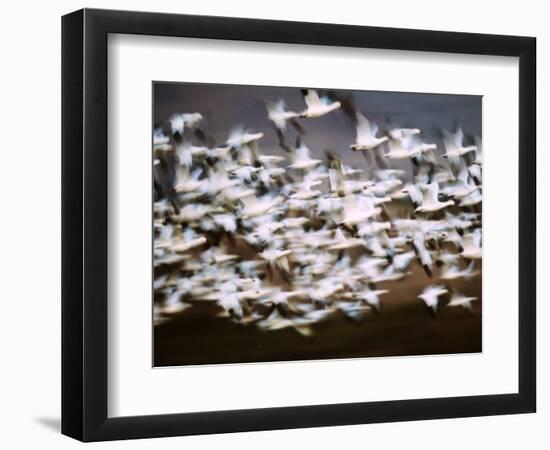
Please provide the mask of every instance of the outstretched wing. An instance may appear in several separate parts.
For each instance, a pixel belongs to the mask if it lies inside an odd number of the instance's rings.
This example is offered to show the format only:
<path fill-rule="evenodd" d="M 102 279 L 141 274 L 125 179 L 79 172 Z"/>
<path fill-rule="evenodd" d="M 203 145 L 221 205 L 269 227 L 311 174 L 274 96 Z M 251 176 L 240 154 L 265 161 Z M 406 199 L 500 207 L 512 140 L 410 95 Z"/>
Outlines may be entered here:
<path fill-rule="evenodd" d="M 371 123 L 367 118 L 357 111 L 356 115 L 357 125 L 356 124 L 357 130 L 357 143 L 360 144 L 363 142 L 368 142 L 372 140 L 375 136 L 378 129 L 376 125 Z"/>
<path fill-rule="evenodd" d="M 322 104 L 319 97 L 317 92 L 316 91 L 312 89 L 308 89 L 308 90 L 303 91 L 304 95 L 304 100 L 308 108 L 317 108 L 322 105 Z"/>

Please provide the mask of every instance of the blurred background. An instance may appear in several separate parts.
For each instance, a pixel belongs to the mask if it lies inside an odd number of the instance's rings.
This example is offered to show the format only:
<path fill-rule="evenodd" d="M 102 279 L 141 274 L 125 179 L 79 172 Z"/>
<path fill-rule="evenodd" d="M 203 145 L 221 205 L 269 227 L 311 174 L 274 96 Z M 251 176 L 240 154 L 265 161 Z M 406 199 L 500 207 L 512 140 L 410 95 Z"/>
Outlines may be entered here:
<path fill-rule="evenodd" d="M 279 144 L 272 122 L 267 121 L 266 101 L 284 100 L 289 110 L 300 112 L 306 108 L 300 87 L 281 87 L 155 82 L 153 90 L 154 122 L 157 126 L 166 121 L 174 114 L 185 112 L 200 112 L 204 117 L 204 127 L 219 145 L 223 144 L 232 128 L 241 124 L 247 129 L 265 134 L 260 143 L 263 151 L 269 154 L 285 155 Z M 469 141 L 473 135 L 482 136 L 482 96 L 370 91 L 346 91 L 307 86 L 319 90 L 319 93 L 329 93 L 344 99 L 352 96 L 356 108 L 379 126 L 381 132 L 390 124 L 395 127 L 421 128 L 423 139 L 437 143 L 440 151 L 442 147 L 440 137 L 440 129 L 451 130 L 458 124 L 462 127 Z M 344 113 L 338 112 L 317 119 L 299 121 L 305 131 L 303 138 L 313 157 L 322 156 L 324 150 L 335 151 L 346 163 L 362 167 L 366 164 L 361 152 L 349 152 L 349 145 L 354 142 L 356 130 L 352 120 Z M 287 143 L 293 144 L 297 133 L 292 127 L 287 126 Z M 396 162 L 397 166 L 404 165 Z"/>

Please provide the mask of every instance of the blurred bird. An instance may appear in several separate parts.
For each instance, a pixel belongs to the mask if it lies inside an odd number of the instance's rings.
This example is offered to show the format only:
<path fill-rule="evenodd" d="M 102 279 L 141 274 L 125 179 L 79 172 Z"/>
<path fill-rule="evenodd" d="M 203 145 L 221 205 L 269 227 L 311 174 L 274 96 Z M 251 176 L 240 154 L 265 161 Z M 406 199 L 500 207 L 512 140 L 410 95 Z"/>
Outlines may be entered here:
<path fill-rule="evenodd" d="M 307 108 L 300 113 L 300 117 L 309 118 L 317 118 L 325 115 L 341 107 L 341 101 L 330 101 L 328 97 L 319 97 L 317 91 L 310 89 L 302 90 L 302 92 Z"/>

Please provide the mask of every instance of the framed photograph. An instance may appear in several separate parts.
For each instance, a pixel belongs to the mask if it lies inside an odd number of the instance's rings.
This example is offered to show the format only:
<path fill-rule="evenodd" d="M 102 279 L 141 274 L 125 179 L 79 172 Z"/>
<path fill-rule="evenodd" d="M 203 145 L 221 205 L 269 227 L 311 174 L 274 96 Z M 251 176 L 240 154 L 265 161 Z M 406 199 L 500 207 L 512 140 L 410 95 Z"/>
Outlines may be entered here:
<path fill-rule="evenodd" d="M 83 441 L 91 441 L 536 412 L 535 284 L 536 38 L 324 24 L 84 9 L 62 19 L 62 256 L 62 433 Z"/>

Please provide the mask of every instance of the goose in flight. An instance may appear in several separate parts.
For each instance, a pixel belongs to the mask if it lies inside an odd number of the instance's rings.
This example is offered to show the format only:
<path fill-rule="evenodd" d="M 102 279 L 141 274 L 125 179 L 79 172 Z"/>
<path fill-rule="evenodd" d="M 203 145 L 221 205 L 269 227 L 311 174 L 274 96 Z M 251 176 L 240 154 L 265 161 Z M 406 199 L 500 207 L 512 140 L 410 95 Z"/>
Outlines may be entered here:
<path fill-rule="evenodd" d="M 304 336 L 311 336 L 313 333 L 311 326 L 312 321 L 301 318 L 296 318 L 290 319 L 285 317 L 279 312 L 277 308 L 274 308 L 270 315 L 266 318 L 257 322 L 258 328 L 263 331 L 271 331 L 288 329 L 289 328 Z"/>
<path fill-rule="evenodd" d="M 332 101 L 326 97 L 319 97 L 318 92 L 312 89 L 302 90 L 302 92 L 307 108 L 298 115 L 304 118 L 317 118 L 325 115 L 341 107 L 341 101 Z"/>
<path fill-rule="evenodd" d="M 357 247 L 366 247 L 366 244 L 364 240 L 359 238 L 346 237 L 340 228 L 336 228 L 334 232 L 334 237 L 332 243 L 328 248 L 330 250 L 343 250 L 352 248 Z"/>
<path fill-rule="evenodd" d="M 199 180 L 199 178 L 202 173 L 202 169 L 197 169 L 190 173 L 188 169 L 184 166 L 180 166 L 176 168 L 176 176 L 174 184 L 174 188 L 177 193 L 187 193 L 195 191 L 199 189 L 203 184 L 203 180 Z"/>
<path fill-rule="evenodd" d="M 347 317 L 355 321 L 360 321 L 365 315 L 371 311 L 371 307 L 368 305 L 366 305 L 360 301 L 358 302 L 351 303 L 344 301 L 340 301 L 335 303 L 336 309 L 340 311 Z"/>
<path fill-rule="evenodd" d="M 246 181 L 250 183 L 252 180 L 252 175 L 260 171 L 260 168 L 248 165 L 239 166 L 231 169 L 229 172 L 234 175 L 238 178 L 242 180 Z"/>
<path fill-rule="evenodd" d="M 304 169 L 302 170 L 311 169 L 323 162 L 319 159 L 315 159 L 311 158 L 309 149 L 299 137 L 297 140 L 297 147 L 292 155 L 293 162 L 287 167 L 295 169 Z"/>
<path fill-rule="evenodd" d="M 458 251 L 461 252 L 463 251 L 463 241 L 462 237 L 459 232 L 454 229 L 453 229 L 448 232 L 447 232 L 445 237 L 443 239 L 444 242 L 446 242 L 450 243 L 455 246 Z"/>
<path fill-rule="evenodd" d="M 344 250 L 349 249 L 355 247 L 365 247 L 366 245 L 364 239 L 350 237 L 346 237 L 339 227 L 334 230 L 334 237 L 331 244 L 329 245 L 328 250 Z"/>
<path fill-rule="evenodd" d="M 243 205 L 241 212 L 241 216 L 245 218 L 251 218 L 263 215 L 282 202 L 282 197 L 278 196 L 272 196 L 271 194 L 267 194 L 264 196 L 259 198 L 254 195 L 245 196 L 239 199 Z"/>
<path fill-rule="evenodd" d="M 277 221 L 269 215 L 265 215 L 260 217 L 263 222 L 256 224 L 256 231 L 250 234 L 250 236 L 256 236 L 259 242 L 263 245 L 269 242 L 272 242 L 278 230 L 282 229 L 284 225 L 279 221 Z"/>
<path fill-rule="evenodd" d="M 269 263 L 271 267 L 277 267 L 289 273 L 290 271 L 290 267 L 288 257 L 292 252 L 288 249 L 282 250 L 275 248 L 268 248 L 257 255 Z"/>
<path fill-rule="evenodd" d="M 344 285 L 338 277 L 332 276 L 328 276 L 323 278 L 322 278 L 313 285 L 313 287 L 308 290 L 308 294 L 312 299 L 318 303 L 324 304 L 328 302 L 327 300 L 333 295 L 343 290 L 344 289 Z"/>
<path fill-rule="evenodd" d="M 292 309 L 289 303 L 289 299 L 296 297 L 300 297 L 304 296 L 305 292 L 301 290 L 289 291 L 284 291 L 279 288 L 269 291 L 270 295 L 260 300 L 259 303 L 264 304 L 277 306 L 281 306 L 286 309 Z"/>
<path fill-rule="evenodd" d="M 288 229 L 289 228 L 297 228 L 302 229 L 302 228 L 305 224 L 309 222 L 309 219 L 306 217 L 290 217 L 283 219 L 281 222 L 284 228 Z"/>
<path fill-rule="evenodd" d="M 236 292 L 222 292 L 216 302 L 223 308 L 224 312 L 220 317 L 234 317 L 238 319 L 242 319 L 244 315 L 243 309 Z"/>
<path fill-rule="evenodd" d="M 365 181 L 361 180 L 348 179 L 349 176 L 362 172 L 362 170 L 354 169 L 344 165 L 339 159 L 333 158 L 331 159 L 328 174 L 329 184 L 331 192 L 335 193 L 341 196 L 346 196 L 353 193 L 363 192 L 374 186 L 373 182 L 369 180 Z"/>
<path fill-rule="evenodd" d="M 197 128 L 203 117 L 200 113 L 187 113 L 175 114 L 171 116 L 169 120 L 172 132 L 172 134 L 177 134 L 183 135 L 185 127 L 193 129 Z"/>
<path fill-rule="evenodd" d="M 318 323 L 322 321 L 326 320 L 335 314 L 337 310 L 334 308 L 325 308 L 323 309 L 313 309 L 307 312 L 299 319 L 299 323 L 303 321 L 305 323 Z"/>
<path fill-rule="evenodd" d="M 191 229 L 188 230 L 190 231 L 184 234 L 184 239 L 173 241 L 170 246 L 170 250 L 176 253 L 183 253 L 206 244 L 207 240 L 204 236 L 199 236 Z"/>
<path fill-rule="evenodd" d="M 235 186 L 239 184 L 239 180 L 235 179 L 230 179 L 226 170 L 224 170 L 221 168 L 217 168 L 208 170 L 208 177 L 206 182 L 201 184 L 200 188 L 200 192 L 209 196 L 214 196 L 223 191 L 227 189 Z"/>
<path fill-rule="evenodd" d="M 472 302 L 477 300 L 477 297 L 473 296 L 466 296 L 460 293 L 453 293 L 450 302 L 446 305 L 450 307 L 455 307 L 459 306 L 464 308 L 472 313 L 473 308 L 472 307 Z"/>
<path fill-rule="evenodd" d="M 178 234 L 176 229 L 173 224 L 169 223 L 164 224 L 159 224 L 159 226 L 155 226 L 155 230 L 158 232 L 158 236 L 155 239 L 155 243 L 154 248 L 165 248 L 169 247 L 172 241 L 176 236 L 180 238 L 181 234 Z"/>
<path fill-rule="evenodd" d="M 304 131 L 302 127 L 296 119 L 300 117 L 300 113 L 287 110 L 284 100 L 280 99 L 275 102 L 267 102 L 266 106 L 268 114 L 268 119 L 273 123 L 278 137 L 280 146 L 287 151 L 291 151 L 285 141 L 285 133 L 288 121 L 295 129 L 298 133 L 303 134 Z"/>
<path fill-rule="evenodd" d="M 275 102 L 267 102 L 268 119 L 273 122 L 276 128 L 282 132 L 286 130 L 287 121 L 291 122 L 296 118 L 300 116 L 300 114 L 296 112 L 287 110 L 284 100 L 280 99 Z"/>
<path fill-rule="evenodd" d="M 177 314 L 182 312 L 186 310 L 192 306 L 188 303 L 182 302 L 181 298 L 183 294 L 180 290 L 176 288 L 170 295 L 168 295 L 163 305 L 159 309 L 160 314 Z"/>
<path fill-rule="evenodd" d="M 480 136 L 475 136 L 475 140 L 476 152 L 473 164 L 480 166 L 482 166 L 483 157 L 482 144 L 482 140 Z"/>
<path fill-rule="evenodd" d="M 462 207 L 467 207 L 476 205 L 482 202 L 483 201 L 483 197 L 479 189 L 475 189 L 472 193 L 462 198 L 459 205 Z"/>
<path fill-rule="evenodd" d="M 482 172 L 481 165 L 475 164 L 471 164 L 473 165 L 468 166 L 467 170 L 477 186 L 482 184 Z"/>
<path fill-rule="evenodd" d="M 421 134 L 421 130 L 417 128 L 393 128 L 391 129 L 390 129 L 388 135 L 389 133 L 390 138 L 394 140 L 399 140 Z"/>
<path fill-rule="evenodd" d="M 297 185 L 294 193 L 290 195 L 290 199 L 305 200 L 310 200 L 322 194 L 321 190 L 313 189 L 313 188 L 323 183 L 320 181 L 316 181 L 306 180 Z"/>
<path fill-rule="evenodd" d="M 478 149 L 475 145 L 463 146 L 464 134 L 461 128 L 458 128 L 453 134 L 443 129 L 443 140 L 446 151 L 441 157 L 443 158 L 447 158 L 450 160 L 458 160 L 458 158 L 470 152 L 474 152 Z"/>
<path fill-rule="evenodd" d="M 386 197 L 386 196 L 402 186 L 403 182 L 399 179 L 395 178 L 396 179 L 389 179 L 377 182 L 368 189 L 369 193 L 371 193 L 378 197 L 385 197 L 388 199 L 383 202 L 387 201 L 391 201 L 391 197 Z"/>
<path fill-rule="evenodd" d="M 153 137 L 153 143 L 154 147 L 168 144 L 170 141 L 170 137 L 166 136 L 162 128 L 157 128 L 154 130 Z"/>
<path fill-rule="evenodd" d="M 356 294 L 355 297 L 361 301 L 366 303 L 377 311 L 380 312 L 381 307 L 380 302 L 380 295 L 382 295 L 391 292 L 386 289 L 372 290 L 369 288 L 367 288 L 362 291 Z"/>
<path fill-rule="evenodd" d="M 198 203 L 189 203 L 184 206 L 177 214 L 172 216 L 172 220 L 174 223 L 191 224 L 195 222 L 200 221 L 206 215 L 213 210 L 212 206 Z M 187 231 L 193 231 L 190 227 Z"/>
<path fill-rule="evenodd" d="M 439 297 L 449 292 L 443 285 L 431 285 L 424 289 L 418 297 L 430 308 L 433 313 L 437 312 L 438 303 L 439 301 Z"/>
<path fill-rule="evenodd" d="M 210 263 L 221 264 L 240 259 L 239 255 L 233 254 L 228 253 L 228 249 L 225 246 L 221 245 L 222 246 L 212 247 L 205 251 L 202 255 L 202 260 Z"/>
<path fill-rule="evenodd" d="M 465 235 L 463 241 L 463 250 L 460 254 L 463 258 L 470 259 L 481 259 L 482 255 L 481 240 L 482 236 L 481 232 L 481 228 L 476 228 L 473 232 Z"/>
<path fill-rule="evenodd" d="M 413 237 L 412 242 L 416 255 L 419 259 L 421 264 L 424 269 L 425 273 L 431 278 L 433 274 L 433 262 L 431 254 L 426 245 L 425 235 L 421 232 L 416 232 Z"/>
<path fill-rule="evenodd" d="M 350 148 L 354 151 L 361 151 L 372 150 L 388 140 L 388 136 L 377 137 L 378 127 L 375 123 L 370 121 L 358 111 L 356 113 L 356 143 L 351 145 Z"/>
<path fill-rule="evenodd" d="M 324 252 L 319 255 L 309 253 L 303 256 L 297 261 L 301 264 L 311 261 L 304 269 L 303 272 L 306 274 L 311 274 L 315 276 L 324 275 L 328 273 L 333 267 L 336 256 L 328 252 Z"/>
<path fill-rule="evenodd" d="M 398 140 L 394 139 L 388 140 L 389 152 L 383 155 L 385 158 L 396 160 L 420 157 L 424 152 L 433 151 L 438 147 L 434 144 L 429 144 L 420 142 L 416 140 L 411 136 L 405 137 Z"/>
<path fill-rule="evenodd" d="M 376 207 L 373 200 L 370 197 L 348 196 L 343 205 L 343 216 L 342 223 L 349 226 L 361 224 L 371 218 L 380 214 L 382 210 L 380 207 Z"/>
<path fill-rule="evenodd" d="M 376 235 L 384 231 L 389 231 L 391 228 L 391 222 L 379 222 L 373 221 L 364 224 L 359 228 L 357 234 L 362 237 L 367 237 Z"/>
<path fill-rule="evenodd" d="M 419 207 L 421 204 L 423 199 L 423 195 L 421 191 L 417 186 L 416 184 L 408 183 L 404 186 L 404 187 L 402 191 L 407 194 L 411 202 L 415 209 Z"/>
<path fill-rule="evenodd" d="M 410 275 L 410 272 L 403 272 L 395 269 L 394 265 L 390 264 L 383 270 L 379 272 L 379 273 L 372 277 L 370 281 L 374 283 L 378 283 L 390 281 L 396 281 L 400 280 L 404 278 L 408 275 Z"/>
<path fill-rule="evenodd" d="M 223 213 L 221 214 L 212 214 L 212 218 L 215 224 L 222 228 L 226 232 L 231 233 L 235 233 L 237 230 L 237 222 L 236 218 L 234 214 Z"/>
<path fill-rule="evenodd" d="M 457 176 L 455 180 L 450 183 L 447 187 L 442 190 L 444 193 L 456 199 L 462 199 L 468 196 L 473 193 L 481 187 L 474 184 L 470 183 L 470 174 L 466 166 L 463 166 Z"/>
<path fill-rule="evenodd" d="M 433 183 L 424 185 L 422 186 L 423 196 L 422 204 L 414 210 L 417 212 L 433 212 L 441 210 L 456 203 L 452 200 L 448 200 L 441 202 L 438 198 L 439 188 L 438 183 L 434 182 Z"/>
<path fill-rule="evenodd" d="M 176 147 L 176 153 L 181 165 L 190 168 L 195 160 L 203 160 L 209 158 L 213 160 L 224 160 L 228 158 L 231 148 L 230 146 L 216 147 L 197 146 L 184 142 Z"/>
<path fill-rule="evenodd" d="M 414 251 L 409 251 L 407 252 L 398 254 L 394 256 L 393 261 L 393 265 L 395 269 L 401 272 L 406 272 L 409 268 L 416 255 Z"/>
<path fill-rule="evenodd" d="M 265 134 L 261 132 L 255 133 L 249 131 L 245 131 L 242 125 L 232 129 L 227 139 L 226 144 L 232 148 L 236 148 L 238 149 L 243 146 L 251 144 L 261 139 Z"/>
<path fill-rule="evenodd" d="M 462 278 L 469 279 L 474 277 L 480 273 L 478 270 L 475 270 L 475 262 L 471 261 L 469 265 L 464 269 L 461 270 L 458 265 L 454 264 L 448 265 L 444 265 L 442 271 L 441 275 L 441 279 L 446 280 L 453 280 Z"/>

